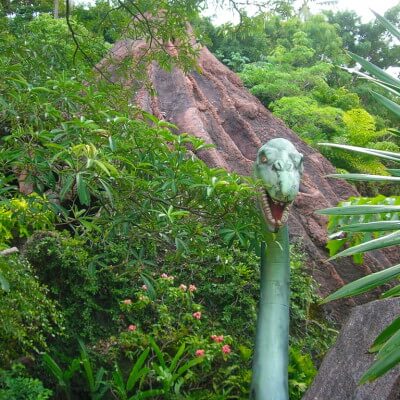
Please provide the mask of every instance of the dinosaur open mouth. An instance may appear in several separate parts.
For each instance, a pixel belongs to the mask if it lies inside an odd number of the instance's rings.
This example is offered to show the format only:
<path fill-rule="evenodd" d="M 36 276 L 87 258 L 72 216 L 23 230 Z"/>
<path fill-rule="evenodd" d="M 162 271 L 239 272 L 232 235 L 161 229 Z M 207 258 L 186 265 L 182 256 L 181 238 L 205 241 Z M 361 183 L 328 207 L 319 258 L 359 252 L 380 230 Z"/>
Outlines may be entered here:
<path fill-rule="evenodd" d="M 271 197 L 265 189 L 261 189 L 261 203 L 264 217 L 268 225 L 273 226 L 276 230 L 286 223 L 288 219 L 290 209 L 292 202 L 283 202 L 275 200 Z"/>

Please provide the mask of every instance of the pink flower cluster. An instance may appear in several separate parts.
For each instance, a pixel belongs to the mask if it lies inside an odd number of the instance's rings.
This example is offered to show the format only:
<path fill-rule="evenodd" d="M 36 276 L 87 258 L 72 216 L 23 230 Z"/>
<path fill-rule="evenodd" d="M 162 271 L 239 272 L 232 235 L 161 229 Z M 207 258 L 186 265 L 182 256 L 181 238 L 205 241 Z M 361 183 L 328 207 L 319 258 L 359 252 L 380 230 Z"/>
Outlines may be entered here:
<path fill-rule="evenodd" d="M 199 350 L 196 350 L 195 355 L 198 357 L 203 357 L 205 354 L 205 350 L 201 349 L 197 349 Z"/>
<path fill-rule="evenodd" d="M 212 335 L 211 338 L 214 342 L 219 343 L 223 342 L 224 338 L 224 336 L 222 335 Z M 221 347 L 222 354 L 230 354 L 232 350 L 231 351 L 231 347 L 227 344 L 226 344 Z M 205 350 L 203 349 L 197 349 L 195 353 L 196 357 L 203 357 L 205 354 Z"/>
<path fill-rule="evenodd" d="M 168 280 L 172 281 L 174 280 L 174 276 L 167 275 L 166 273 L 162 273 L 160 277 L 164 279 L 168 279 Z"/>
<path fill-rule="evenodd" d="M 179 287 L 179 289 L 185 292 L 188 289 L 190 293 L 191 292 L 195 292 L 197 289 L 197 287 L 195 285 L 191 284 L 189 286 L 189 290 L 187 287 L 185 284 L 181 284 Z"/>
<path fill-rule="evenodd" d="M 230 346 L 226 344 L 227 345 L 222 346 L 222 349 L 221 349 L 224 354 L 228 354 L 232 351 L 231 350 Z"/>
<path fill-rule="evenodd" d="M 191 315 L 195 318 L 195 319 L 200 320 L 202 315 L 203 314 L 199 311 L 195 312 Z"/>
<path fill-rule="evenodd" d="M 137 326 L 132 324 L 128 326 L 128 331 L 135 331 L 137 328 Z"/>
<path fill-rule="evenodd" d="M 123 304 L 130 305 L 132 304 L 132 300 L 130 299 L 125 299 L 124 301 L 123 299 Z"/>
<path fill-rule="evenodd" d="M 189 292 L 193 292 L 197 291 L 197 287 L 195 285 L 191 284 L 189 286 Z"/>
<path fill-rule="evenodd" d="M 212 335 L 211 338 L 214 342 L 219 343 L 223 342 L 224 338 L 224 336 L 222 335 L 216 336 L 218 335 Z"/>
<path fill-rule="evenodd" d="M 222 343 L 224 340 L 224 336 L 222 335 L 211 335 L 211 339 L 216 343 Z M 221 347 L 221 351 L 225 354 L 227 354 L 231 353 L 231 347 L 227 344 L 226 344 Z"/>
<path fill-rule="evenodd" d="M 145 291 L 149 290 L 148 289 L 147 284 L 146 286 L 145 284 L 141 286 L 141 289 Z"/>

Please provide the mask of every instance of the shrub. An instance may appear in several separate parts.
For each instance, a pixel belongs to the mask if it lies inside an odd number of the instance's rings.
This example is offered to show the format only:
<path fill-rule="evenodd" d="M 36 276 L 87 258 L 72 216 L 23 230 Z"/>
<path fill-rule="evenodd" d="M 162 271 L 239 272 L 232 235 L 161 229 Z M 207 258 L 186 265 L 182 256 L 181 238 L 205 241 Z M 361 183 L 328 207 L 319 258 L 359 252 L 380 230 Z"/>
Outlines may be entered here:
<path fill-rule="evenodd" d="M 52 391 L 43 387 L 42 381 L 27 376 L 24 367 L 18 364 L 14 364 L 11 370 L 4 370 L 0 369 L 0 400 L 48 400 L 52 395 Z"/>
<path fill-rule="evenodd" d="M 23 356 L 29 356 L 33 357 L 39 352 L 47 348 L 47 339 L 63 334 L 62 315 L 56 302 L 48 299 L 48 289 L 39 282 L 28 262 L 19 256 L 0 257 L 0 272 L 9 283 L 9 291 L 0 290 L 0 318 L 1 322 L 0 327 L 0 366 L 5 367 L 12 361 Z"/>

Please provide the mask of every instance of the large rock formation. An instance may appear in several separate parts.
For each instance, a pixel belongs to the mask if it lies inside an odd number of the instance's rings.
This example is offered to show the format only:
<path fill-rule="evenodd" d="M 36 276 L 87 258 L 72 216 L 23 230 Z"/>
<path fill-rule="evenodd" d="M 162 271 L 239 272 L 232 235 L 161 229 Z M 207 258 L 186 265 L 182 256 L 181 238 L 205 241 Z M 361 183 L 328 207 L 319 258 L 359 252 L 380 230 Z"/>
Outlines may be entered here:
<path fill-rule="evenodd" d="M 382 300 L 355 307 L 344 325 L 334 346 L 327 354 L 312 385 L 301 400 L 394 400 L 400 399 L 400 365 L 375 381 L 359 386 L 357 384 L 363 374 L 373 362 L 375 356 L 366 352 L 379 333 L 400 314 L 400 298 Z"/>
<path fill-rule="evenodd" d="M 317 151 L 306 144 L 280 120 L 272 115 L 258 100 L 245 89 L 238 76 L 216 59 L 204 46 L 199 52 L 198 64 L 202 73 L 194 72 L 185 75 L 179 68 L 168 73 L 154 64 L 148 70 L 149 78 L 156 93 L 153 98 L 145 88 L 135 92 L 135 99 L 138 105 L 147 111 L 178 126 L 180 132 L 187 132 L 215 145 L 214 149 L 199 152 L 198 156 L 211 166 L 217 166 L 246 175 L 251 173 L 252 164 L 258 148 L 269 139 L 281 136 L 292 141 L 300 152 L 305 155 L 305 171 L 301 191 L 296 200 L 290 221 L 290 236 L 300 238 L 309 257 L 308 268 L 320 285 L 321 294 L 326 295 L 346 283 L 369 273 L 392 265 L 395 254 L 379 252 L 366 256 L 364 266 L 355 266 L 350 259 L 342 259 L 336 262 L 327 262 L 326 241 L 326 218 L 315 214 L 315 210 L 333 206 L 347 197 L 357 195 L 356 190 L 346 182 L 324 177 L 335 171 L 333 166 Z M 145 46 L 143 42 L 125 40 L 115 44 L 108 57 L 98 67 L 107 71 L 114 80 L 122 79 L 119 73 L 119 63 L 128 58 L 137 58 Z M 348 306 L 354 304 L 353 299 L 326 306 L 326 311 L 337 321 L 347 313 Z M 129 85 L 133 83 L 128 79 L 124 83 Z"/>

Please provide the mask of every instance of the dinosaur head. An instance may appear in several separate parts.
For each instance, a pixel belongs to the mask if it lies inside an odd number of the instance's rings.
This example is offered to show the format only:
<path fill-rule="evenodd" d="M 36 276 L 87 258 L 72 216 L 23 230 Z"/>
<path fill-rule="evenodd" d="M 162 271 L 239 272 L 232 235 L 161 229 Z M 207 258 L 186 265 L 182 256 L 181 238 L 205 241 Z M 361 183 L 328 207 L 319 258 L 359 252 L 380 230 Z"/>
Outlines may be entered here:
<path fill-rule="evenodd" d="M 291 205 L 295 198 L 299 190 L 300 181 L 303 170 L 303 155 L 299 153 L 290 141 L 282 138 L 277 138 L 269 141 L 259 149 L 254 166 L 255 177 L 261 180 L 262 185 L 260 189 L 261 199 L 260 203 L 265 221 L 269 231 L 276 232 L 287 222 Z"/>

